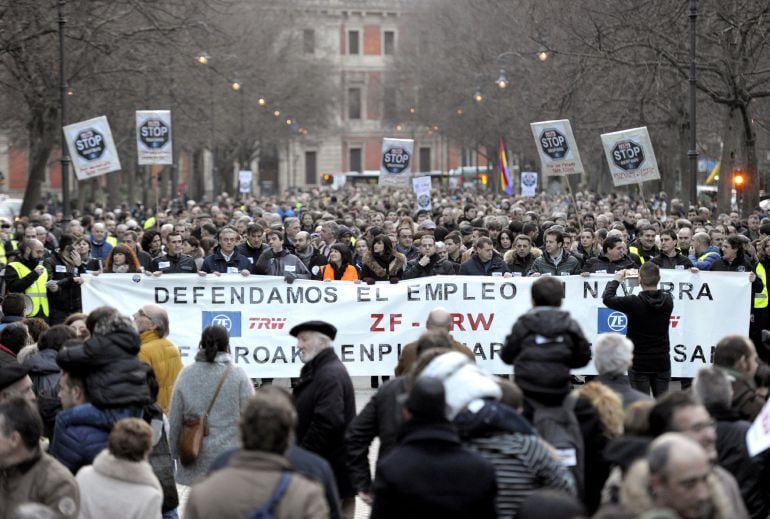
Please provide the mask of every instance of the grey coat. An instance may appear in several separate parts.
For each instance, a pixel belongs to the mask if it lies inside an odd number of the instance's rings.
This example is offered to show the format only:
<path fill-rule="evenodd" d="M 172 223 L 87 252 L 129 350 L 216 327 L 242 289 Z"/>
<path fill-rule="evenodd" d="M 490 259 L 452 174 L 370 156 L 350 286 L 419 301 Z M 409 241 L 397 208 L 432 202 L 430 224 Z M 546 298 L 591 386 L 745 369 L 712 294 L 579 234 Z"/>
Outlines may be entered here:
<path fill-rule="evenodd" d="M 190 485 L 196 480 L 206 475 L 208 468 L 219 455 L 240 445 L 239 438 L 238 423 L 241 411 L 254 392 L 250 379 L 242 368 L 232 366 L 208 417 L 209 435 L 204 438 L 201 455 L 195 463 L 187 466 L 177 465 L 176 481 L 180 484 Z M 218 353 L 213 363 L 208 362 L 199 354 L 194 364 L 186 367 L 180 373 L 173 390 L 169 414 L 170 430 L 169 438 L 172 457 L 178 460 L 178 439 L 184 420 L 204 414 L 217 385 L 225 370 L 227 364 L 232 364 L 230 354 L 226 353 Z"/>

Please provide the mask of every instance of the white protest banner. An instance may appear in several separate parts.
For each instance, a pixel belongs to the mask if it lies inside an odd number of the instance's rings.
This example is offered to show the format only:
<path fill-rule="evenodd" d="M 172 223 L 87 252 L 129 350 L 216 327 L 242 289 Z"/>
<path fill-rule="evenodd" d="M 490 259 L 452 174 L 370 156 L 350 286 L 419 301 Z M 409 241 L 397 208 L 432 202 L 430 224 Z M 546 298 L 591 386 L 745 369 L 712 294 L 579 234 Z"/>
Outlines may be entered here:
<path fill-rule="evenodd" d="M 63 129 L 75 172 L 78 180 L 83 180 L 120 170 L 121 165 L 106 116 L 101 116 L 92 119 L 67 125 Z"/>
<path fill-rule="evenodd" d="M 521 172 L 521 195 L 525 197 L 532 197 L 536 196 L 537 189 L 538 183 L 538 172 Z"/>
<path fill-rule="evenodd" d="M 404 139 L 384 138 L 382 146 L 382 157 L 380 169 L 379 185 L 388 186 L 399 186 L 404 187 L 408 186 L 412 174 L 411 167 L 413 152 L 414 141 L 410 139 Z"/>
<path fill-rule="evenodd" d="M 137 147 L 137 157 L 139 165 L 168 165 L 173 164 L 173 149 L 171 111 L 167 110 L 148 110 L 144 111 L 136 111 Z"/>
<path fill-rule="evenodd" d="M 413 190 L 417 199 L 417 206 L 418 210 L 432 211 L 431 190 L 431 180 L 430 176 L 423 176 L 421 177 L 416 177 L 412 179 Z"/>
<path fill-rule="evenodd" d="M 640 183 L 645 181 L 661 179 L 656 159 L 647 128 L 643 127 L 600 135 L 614 184 L 616 186 Z"/>
<path fill-rule="evenodd" d="M 452 312 L 452 336 L 474 350 L 480 368 L 491 373 L 510 373 L 511 367 L 501 363 L 498 353 L 517 318 L 531 308 L 530 288 L 536 278 L 524 277 L 440 276 L 371 286 L 340 281 L 326 282 L 299 280 L 287 285 L 281 277 L 228 275 L 200 277 L 196 275 L 175 274 L 152 277 L 135 274 L 105 274 L 87 278 L 82 290 L 84 312 L 106 304 L 130 316 L 143 305 L 155 302 L 169 313 L 172 342 L 181 348 L 184 363 L 192 363 L 203 328 L 215 322 L 229 328 L 234 361 L 253 377 L 296 377 L 301 367 L 294 338 L 287 333 L 295 325 L 308 319 L 325 319 L 339 329 L 334 347 L 351 375 L 391 375 L 402 347 L 420 336 L 429 312 L 440 305 Z M 661 288 L 671 292 L 675 302 L 670 329 L 672 376 L 694 376 L 699 368 L 709 364 L 718 339 L 729 334 L 747 335 L 749 326 L 750 286 L 747 273 L 699 272 L 662 270 Z M 626 315 L 603 307 L 601 294 L 613 275 L 593 274 L 587 278 L 572 276 L 561 277 L 565 291 L 564 307 L 581 326 L 589 341 L 606 331 L 625 333 Z M 591 364 L 575 373 L 595 374 Z"/>
<path fill-rule="evenodd" d="M 575 139 L 571 129 L 571 125 L 568 119 L 536 122 L 530 124 L 541 161 L 544 176 L 562 176 L 585 173 Z"/>
<path fill-rule="evenodd" d="M 746 434 L 746 443 L 749 455 L 752 457 L 770 448 L 770 401 L 764 405 L 764 406 L 751 425 Z"/>
<path fill-rule="evenodd" d="M 251 170 L 239 170 L 239 193 L 251 193 L 251 188 L 252 184 L 253 174 Z"/>

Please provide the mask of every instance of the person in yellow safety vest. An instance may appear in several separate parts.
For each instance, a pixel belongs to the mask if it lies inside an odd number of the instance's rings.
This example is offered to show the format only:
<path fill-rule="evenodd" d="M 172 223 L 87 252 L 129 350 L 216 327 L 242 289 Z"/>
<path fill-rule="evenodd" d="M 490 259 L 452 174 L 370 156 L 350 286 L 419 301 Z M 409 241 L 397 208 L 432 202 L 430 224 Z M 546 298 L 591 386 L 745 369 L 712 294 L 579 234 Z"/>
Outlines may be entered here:
<path fill-rule="evenodd" d="M 762 280 L 764 286 L 762 291 L 754 294 L 752 317 L 750 324 L 749 336 L 754 343 L 758 354 L 766 362 L 770 361 L 770 350 L 763 346 L 762 337 L 762 329 L 770 329 L 770 309 L 768 306 L 768 281 L 767 274 L 770 269 L 770 237 L 763 237 L 756 245 L 756 252 L 758 261 L 755 270 L 756 275 Z"/>
<path fill-rule="evenodd" d="M 15 256 L 14 251 L 18 251 L 18 242 L 15 240 L 0 240 L 0 264 L 5 265 L 7 264 L 9 258 Z"/>
<path fill-rule="evenodd" d="M 49 309 L 46 286 L 48 279 L 47 272 L 43 264 L 45 249 L 42 243 L 36 239 L 24 241 L 22 249 L 22 256 L 8 265 L 5 270 L 5 282 L 8 293 L 24 293 L 32 300 L 32 309 L 26 317 L 38 317 L 47 319 L 49 315 Z"/>
<path fill-rule="evenodd" d="M 639 265 L 643 264 L 659 254 L 660 250 L 656 245 L 656 229 L 651 225 L 646 224 L 639 227 L 637 234 L 637 239 L 630 243 L 628 249 L 630 255 L 636 255 L 639 259 Z"/>

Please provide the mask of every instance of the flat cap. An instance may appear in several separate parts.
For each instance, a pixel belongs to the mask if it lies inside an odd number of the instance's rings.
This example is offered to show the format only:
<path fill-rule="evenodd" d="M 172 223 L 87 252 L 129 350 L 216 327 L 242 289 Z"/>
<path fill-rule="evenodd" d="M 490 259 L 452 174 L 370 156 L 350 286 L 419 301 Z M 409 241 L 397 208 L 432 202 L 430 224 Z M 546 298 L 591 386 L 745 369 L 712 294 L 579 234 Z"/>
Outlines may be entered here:
<path fill-rule="evenodd" d="M 323 321 L 313 320 L 301 323 L 293 327 L 290 331 L 290 335 L 297 337 L 300 332 L 305 331 L 315 331 L 323 334 L 329 337 L 332 340 L 336 339 L 337 329 L 334 325 Z"/>
<path fill-rule="evenodd" d="M 9 387 L 26 376 L 28 375 L 29 370 L 21 365 L 16 363 L 12 363 L 0 366 L 0 391 Z"/>

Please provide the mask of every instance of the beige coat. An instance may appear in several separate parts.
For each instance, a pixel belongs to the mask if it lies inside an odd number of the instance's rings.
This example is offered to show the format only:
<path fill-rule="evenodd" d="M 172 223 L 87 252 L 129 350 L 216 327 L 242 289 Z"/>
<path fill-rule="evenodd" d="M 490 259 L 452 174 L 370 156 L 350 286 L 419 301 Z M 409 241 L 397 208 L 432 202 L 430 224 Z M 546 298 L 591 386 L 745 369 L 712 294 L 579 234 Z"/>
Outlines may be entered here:
<path fill-rule="evenodd" d="M 34 458 L 16 466 L 7 468 L 0 471 L 0 518 L 12 517 L 13 512 L 19 504 L 33 502 L 46 505 L 54 511 L 57 518 L 75 518 L 78 514 L 80 497 L 77 484 L 75 479 L 67 468 L 50 455 L 43 453 L 38 453 Z"/>
<path fill-rule="evenodd" d="M 233 456 L 226 467 L 213 473 L 209 477 L 193 486 L 190 493 L 184 515 L 185 519 L 242 518 L 258 508 L 271 497 L 280 480 L 283 471 L 291 471 L 288 460 L 283 456 L 260 451 L 239 450 Z M 303 519 L 328 518 L 329 510 L 321 484 L 293 471 L 290 483 L 279 504 L 277 514 L 278 519 Z"/>
<path fill-rule="evenodd" d="M 81 490 L 81 504 L 80 519 L 120 518 L 125 519 L 160 519 L 163 496 L 161 486 L 148 461 L 133 462 L 117 458 L 105 449 L 95 458 L 93 465 L 84 467 L 78 472 L 76 478 Z"/>

